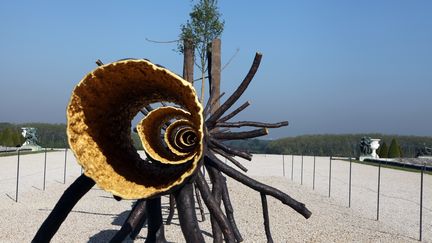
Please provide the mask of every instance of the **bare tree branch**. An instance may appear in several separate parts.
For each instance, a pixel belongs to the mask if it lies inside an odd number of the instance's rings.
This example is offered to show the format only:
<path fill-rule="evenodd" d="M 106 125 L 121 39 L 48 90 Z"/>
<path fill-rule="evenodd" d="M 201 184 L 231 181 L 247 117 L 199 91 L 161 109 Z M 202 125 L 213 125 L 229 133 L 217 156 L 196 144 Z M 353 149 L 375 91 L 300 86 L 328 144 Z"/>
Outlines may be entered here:
<path fill-rule="evenodd" d="M 219 149 L 215 148 L 210 149 L 217 153 L 221 155 L 227 159 L 243 171 L 246 172 L 249 170 L 245 167 L 239 162 L 233 158 L 223 151 Z"/>
<path fill-rule="evenodd" d="M 269 216 L 268 211 L 268 207 L 267 203 L 266 194 L 262 193 L 260 193 L 261 195 L 262 206 L 263 210 L 263 214 L 265 231 L 268 243 L 273 243 L 273 241 L 270 230 Z"/>
<path fill-rule="evenodd" d="M 236 109 L 227 115 L 219 119 L 220 120 L 216 121 L 221 123 L 226 121 L 230 119 L 239 113 L 251 104 L 249 103 L 251 102 L 247 101 L 246 102 Z"/>
<path fill-rule="evenodd" d="M 237 122 L 217 122 L 215 126 L 218 127 L 235 127 L 237 128 L 245 126 L 257 127 L 274 128 L 278 128 L 284 126 L 288 126 L 288 121 L 286 121 L 275 123 L 266 123 L 260 122 L 244 121 L 241 121 Z"/>
<path fill-rule="evenodd" d="M 277 189 L 264 184 L 257 181 L 237 171 L 231 167 L 222 163 L 215 158 L 211 153 L 208 153 L 209 158 L 206 162 L 211 164 L 219 169 L 220 171 L 243 184 L 259 192 L 261 192 L 271 196 L 279 200 L 284 204 L 286 204 L 306 218 L 310 217 L 312 213 L 306 208 L 304 204 L 299 202 L 292 198 L 288 195 Z"/>
<path fill-rule="evenodd" d="M 197 187 L 200 191 L 203 199 L 209 210 L 218 222 L 219 227 L 221 228 L 225 238 L 226 243 L 227 242 L 235 242 L 235 238 L 232 231 L 231 232 L 230 226 L 228 220 L 220 208 L 215 201 L 211 193 L 207 183 L 204 177 L 200 171 L 197 172 L 196 183 Z"/>
<path fill-rule="evenodd" d="M 246 89 L 252 80 L 255 74 L 256 73 L 261 61 L 262 55 L 261 53 L 256 53 L 253 63 L 248 73 L 242 82 L 239 86 L 234 92 L 213 114 L 206 122 L 206 124 L 208 128 L 212 128 L 218 119 L 234 104 L 243 93 Z"/>
<path fill-rule="evenodd" d="M 217 140 L 210 137 L 209 139 L 210 141 L 209 147 L 212 148 L 218 148 L 227 153 L 236 156 L 238 156 L 247 160 L 251 161 L 252 157 L 253 156 L 249 153 L 242 151 L 237 150 L 229 147 L 225 145 Z"/>
<path fill-rule="evenodd" d="M 268 134 L 268 129 L 266 128 L 259 128 L 261 129 L 250 130 L 252 131 L 240 132 L 225 132 L 223 133 L 215 132 L 211 134 L 213 138 L 217 139 L 226 140 L 246 139 L 258 137 L 263 136 Z"/>
<path fill-rule="evenodd" d="M 163 44 L 177 43 L 182 40 L 180 40 L 180 39 L 168 41 L 162 41 L 152 40 L 148 38 L 145 38 L 146 41 L 154 43 Z"/>

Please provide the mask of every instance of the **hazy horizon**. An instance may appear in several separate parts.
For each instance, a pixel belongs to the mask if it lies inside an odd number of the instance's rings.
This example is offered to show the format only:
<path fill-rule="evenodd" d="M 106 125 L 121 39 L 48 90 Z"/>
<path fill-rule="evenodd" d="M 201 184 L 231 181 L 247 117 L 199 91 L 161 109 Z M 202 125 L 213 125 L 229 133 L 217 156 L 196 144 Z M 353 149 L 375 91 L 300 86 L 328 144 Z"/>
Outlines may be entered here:
<path fill-rule="evenodd" d="M 403 134 L 392 134 L 388 133 L 372 132 L 363 132 L 359 133 L 320 133 L 300 134 L 283 136 L 275 137 L 277 138 L 271 137 L 271 134 L 261 137 L 253 138 L 251 139 L 269 140 L 273 140 L 281 138 L 291 137 L 306 136 L 331 136 L 336 135 L 334 136 L 343 135 L 361 135 L 368 136 L 376 134 L 376 135 L 393 136 L 406 136 L 427 137 L 432 137 L 432 135 L 423 135 Z M 4 121 L 0 121 L 0 124 L 4 123 L 8 123 L 16 125 L 25 124 L 36 124 L 40 123 L 45 124 L 66 125 L 66 123 L 57 123 L 37 122 L 24 122 L 16 123 Z"/>
<path fill-rule="evenodd" d="M 432 1 L 411 2 L 394 0 L 349 2 L 345 1 L 290 1 L 260 2 L 219 0 L 219 8 L 225 23 L 225 29 L 222 35 L 222 64 L 224 65 L 239 48 L 239 52 L 222 73 L 221 91 L 227 92 L 223 100 L 231 94 L 245 76 L 257 51 L 264 53 L 261 65 L 253 81 L 240 100 L 234 105 L 234 109 L 249 99 L 251 105 L 238 116 L 237 120 L 247 120 L 268 122 L 289 121 L 289 127 L 272 129 L 265 139 L 312 134 L 348 134 L 377 133 L 401 135 L 432 136 L 432 98 L 432 31 Z M 67 2 L 46 1 L 42 2 L 4 1 L 0 3 L 0 53 L 0 121 L 16 123 L 33 122 L 66 123 L 66 107 L 73 88 L 85 75 L 96 67 L 95 60 L 100 59 L 105 63 L 128 57 L 147 58 L 177 73 L 182 73 L 183 56 L 173 51 L 177 44 L 154 44 L 145 38 L 164 41 L 177 39 L 180 31 L 180 25 L 185 23 L 191 10 L 191 2 L 154 1 L 150 2 L 81 1 Z M 195 87 L 199 96 L 200 88 L 198 83 Z M 195 77 L 199 77 L 197 67 Z"/>

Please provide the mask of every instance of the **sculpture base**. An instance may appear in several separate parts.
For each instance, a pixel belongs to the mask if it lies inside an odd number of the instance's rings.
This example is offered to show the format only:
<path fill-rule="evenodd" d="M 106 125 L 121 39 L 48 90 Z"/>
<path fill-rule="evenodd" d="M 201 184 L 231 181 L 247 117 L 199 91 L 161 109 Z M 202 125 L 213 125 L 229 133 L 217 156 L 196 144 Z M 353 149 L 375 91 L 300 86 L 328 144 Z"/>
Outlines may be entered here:
<path fill-rule="evenodd" d="M 22 146 L 18 149 L 23 150 L 39 151 L 43 150 L 42 149 L 42 147 L 38 145 L 24 145 Z"/>
<path fill-rule="evenodd" d="M 364 161 L 366 159 L 379 159 L 379 157 L 380 156 L 376 155 L 376 157 L 375 157 L 371 155 L 362 155 L 359 157 L 359 161 Z"/>

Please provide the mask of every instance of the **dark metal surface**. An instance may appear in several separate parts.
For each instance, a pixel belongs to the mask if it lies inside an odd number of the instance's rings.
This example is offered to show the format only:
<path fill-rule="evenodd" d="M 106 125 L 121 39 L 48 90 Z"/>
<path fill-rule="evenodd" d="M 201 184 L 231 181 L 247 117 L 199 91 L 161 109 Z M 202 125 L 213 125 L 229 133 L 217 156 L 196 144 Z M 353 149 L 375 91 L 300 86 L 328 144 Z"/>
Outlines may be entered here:
<path fill-rule="evenodd" d="M 59 200 L 47 218 L 40 227 L 32 241 L 33 242 L 49 242 L 57 231 L 62 223 L 66 218 L 69 213 L 76 204 L 96 183 L 90 178 L 84 175 L 81 175 L 68 187 Z"/>

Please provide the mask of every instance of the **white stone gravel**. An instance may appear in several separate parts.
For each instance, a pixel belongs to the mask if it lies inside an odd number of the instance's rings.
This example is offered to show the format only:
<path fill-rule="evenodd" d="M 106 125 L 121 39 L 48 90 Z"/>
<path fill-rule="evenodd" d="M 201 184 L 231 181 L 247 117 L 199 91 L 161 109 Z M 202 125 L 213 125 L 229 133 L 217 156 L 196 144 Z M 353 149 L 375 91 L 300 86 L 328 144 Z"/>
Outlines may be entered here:
<path fill-rule="evenodd" d="M 301 180 L 301 156 L 285 155 L 285 176 L 284 176 L 282 155 L 255 155 L 252 162 L 241 161 L 249 170 L 248 174 L 254 178 L 280 189 L 305 204 L 314 214 L 307 220 L 272 197 L 268 197 L 271 231 L 275 242 L 414 242 L 418 240 L 419 232 L 419 200 L 420 174 L 382 168 L 381 175 L 380 220 L 376 222 L 377 178 L 377 167 L 352 164 L 352 195 L 351 208 L 348 208 L 348 187 L 349 163 L 342 161 L 332 161 L 331 198 L 328 197 L 329 171 L 329 158 L 316 157 L 315 187 L 313 191 L 313 157 L 303 157 L 303 184 Z M 8 157 L 0 157 L 0 242 L 30 242 L 38 228 L 49 213 L 65 189 L 81 172 L 70 151 L 67 156 L 66 184 L 63 184 L 64 158 L 64 151 L 47 153 L 46 191 L 42 190 L 43 178 L 44 154 L 25 155 L 20 157 L 20 182 L 18 203 L 15 202 L 16 156 Z M 132 201 L 115 201 L 111 195 L 95 186 L 75 207 L 51 242 L 107 242 L 121 226 L 131 207 Z M 233 180 L 229 180 L 229 190 L 238 226 L 245 242 L 266 242 L 263 224 L 260 194 Z M 424 175 L 423 242 L 432 242 L 432 176 Z M 172 242 L 184 242 L 176 214 L 172 225 L 165 227 L 167 241 Z M 206 242 L 212 242 L 210 221 L 207 210 L 207 220 L 200 223 Z M 168 212 L 168 198 L 163 196 L 163 213 L 165 218 Z M 145 239 L 146 229 L 144 228 L 136 241 L 141 242 Z M 294 166 L 292 171 L 292 159 L 294 157 Z M 291 170 L 294 176 L 291 180 Z"/>

